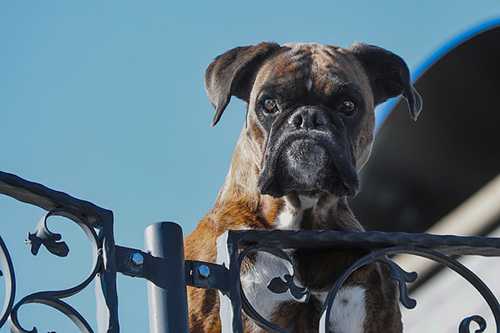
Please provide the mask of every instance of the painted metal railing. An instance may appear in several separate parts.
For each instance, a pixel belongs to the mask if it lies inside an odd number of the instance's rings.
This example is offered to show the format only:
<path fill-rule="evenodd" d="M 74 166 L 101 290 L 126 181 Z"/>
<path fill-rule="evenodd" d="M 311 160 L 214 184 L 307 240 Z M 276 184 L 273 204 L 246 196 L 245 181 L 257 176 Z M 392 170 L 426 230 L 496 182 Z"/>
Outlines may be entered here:
<path fill-rule="evenodd" d="M 117 273 L 148 279 L 149 324 L 151 332 L 158 333 L 163 332 L 180 333 L 189 331 L 188 322 L 186 286 L 218 289 L 221 300 L 221 318 L 223 332 L 242 332 L 242 310 L 266 330 L 272 332 L 287 332 L 264 319 L 252 306 L 243 292 L 240 281 L 240 265 L 247 255 L 256 251 L 265 251 L 280 258 L 289 264 L 289 274 L 274 278 L 268 287 L 274 293 L 288 292 L 299 301 L 307 301 L 309 291 L 294 284 L 294 269 L 286 249 L 335 248 L 346 250 L 364 250 L 366 254 L 343 273 L 332 287 L 323 305 L 319 331 L 328 333 L 329 314 L 337 292 L 352 272 L 368 263 L 377 262 L 389 266 L 392 278 L 399 282 L 400 302 L 407 308 L 416 307 L 416 301 L 409 297 L 407 283 L 415 281 L 417 274 L 406 272 L 387 256 L 404 253 L 428 258 L 452 269 L 473 285 L 490 307 L 495 320 L 496 331 L 500 332 L 500 306 L 494 294 L 475 274 L 452 257 L 460 255 L 500 256 L 500 238 L 444 236 L 421 234 L 366 232 L 254 230 L 240 231 L 228 231 L 217 240 L 217 263 L 184 260 L 182 230 L 177 224 L 168 222 L 157 223 L 148 227 L 145 232 L 146 247 L 144 251 L 116 245 L 113 234 L 113 215 L 111 211 L 36 183 L 30 182 L 11 174 L 0 172 L 0 192 L 23 202 L 40 207 L 47 211 L 28 238 L 28 243 L 34 256 L 43 244 L 55 256 L 67 256 L 69 249 L 65 242 L 61 241 L 61 235 L 51 232 L 47 227 L 47 220 L 52 216 L 63 216 L 75 222 L 86 234 L 93 249 L 93 262 L 91 271 L 85 280 L 71 288 L 57 291 L 41 291 L 24 296 L 16 302 L 16 280 L 13 264 L 7 248 L 0 236 L 0 261 L 6 289 L 4 304 L 0 317 L 0 328 L 8 322 L 12 332 L 32 332 L 23 328 L 18 317 L 18 311 L 24 305 L 30 303 L 41 303 L 56 309 L 71 319 L 82 332 L 95 332 L 86 319 L 74 308 L 66 302 L 65 298 L 77 294 L 86 288 L 94 280 L 96 284 L 97 332 L 119 332 L 118 299 L 116 280 Z M 463 320 L 459 325 L 459 333 L 469 332 L 471 323 L 476 323 L 480 328 L 475 332 L 484 332 L 487 323 L 480 315 L 474 315 Z"/>

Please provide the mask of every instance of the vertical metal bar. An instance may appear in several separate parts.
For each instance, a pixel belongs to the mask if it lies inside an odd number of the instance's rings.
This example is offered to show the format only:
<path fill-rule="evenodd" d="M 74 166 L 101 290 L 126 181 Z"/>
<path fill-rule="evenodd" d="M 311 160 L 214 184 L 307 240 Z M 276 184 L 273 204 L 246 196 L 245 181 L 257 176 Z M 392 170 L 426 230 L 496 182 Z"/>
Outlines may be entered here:
<path fill-rule="evenodd" d="M 178 225 L 171 222 L 160 222 L 147 227 L 145 231 L 145 248 L 154 258 L 152 267 L 148 268 L 152 276 L 151 282 L 147 282 L 150 329 L 151 333 L 189 333 L 187 298 L 187 294 L 185 281 L 184 254 L 182 228 Z"/>
<path fill-rule="evenodd" d="M 227 231 L 217 239 L 217 263 L 226 267 L 229 271 L 229 287 L 226 293 L 219 291 L 220 303 L 220 314 L 222 330 L 222 333 L 227 333 L 231 332 L 238 333 L 243 333 L 242 312 L 241 288 L 240 275 L 240 267 L 238 259 L 238 244 L 231 236 L 231 232 Z"/>
<path fill-rule="evenodd" d="M 120 332 L 118 314 L 118 294 L 116 282 L 115 249 L 115 245 L 113 228 L 114 220 L 112 211 L 103 211 L 102 218 L 100 221 L 99 233 L 98 237 L 102 245 L 102 253 L 103 263 L 101 271 L 95 281 L 96 304 L 98 333 L 115 333 Z M 93 246 L 94 251 L 98 249 Z"/>

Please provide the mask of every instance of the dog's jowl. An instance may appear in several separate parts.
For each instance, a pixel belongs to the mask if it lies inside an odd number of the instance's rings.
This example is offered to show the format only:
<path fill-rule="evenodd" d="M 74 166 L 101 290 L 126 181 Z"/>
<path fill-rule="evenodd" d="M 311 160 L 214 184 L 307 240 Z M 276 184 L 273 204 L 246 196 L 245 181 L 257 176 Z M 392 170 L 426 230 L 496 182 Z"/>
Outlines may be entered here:
<path fill-rule="evenodd" d="M 404 61 L 396 55 L 379 47 L 357 43 L 345 49 L 329 45 L 261 43 L 257 45 L 235 48 L 217 57 L 206 71 L 206 86 L 208 97 L 216 110 L 213 125 L 219 121 L 233 95 L 247 102 L 246 121 L 237 144 L 229 172 L 213 208 L 201 221 L 195 231 L 186 238 L 186 259 L 212 262 L 216 261 L 216 239 L 227 230 L 250 229 L 364 230 L 347 205 L 346 199 L 355 195 L 361 189 L 358 173 L 369 157 L 374 137 L 374 107 L 390 98 L 402 95 L 406 98 L 411 118 L 416 119 L 421 109 L 422 100 L 411 84 L 409 71 Z M 324 249 L 290 252 L 296 271 L 296 284 L 306 287 L 312 294 L 307 302 L 299 302 L 286 294 L 275 294 L 266 287 L 272 279 L 288 272 L 282 260 L 267 253 L 259 253 L 243 265 L 241 281 L 244 292 L 252 305 L 265 319 L 291 332 L 317 332 L 322 304 L 329 289 L 340 274 L 365 253 Z M 354 272 L 337 295 L 329 320 L 331 333 L 376 332 L 402 332 L 402 326 L 396 286 L 384 265 L 370 264 Z M 188 288 L 191 332 L 217 332 L 221 330 L 218 295 L 214 290 Z M 258 332 L 262 329 L 249 318 L 244 317 L 245 332 Z"/>

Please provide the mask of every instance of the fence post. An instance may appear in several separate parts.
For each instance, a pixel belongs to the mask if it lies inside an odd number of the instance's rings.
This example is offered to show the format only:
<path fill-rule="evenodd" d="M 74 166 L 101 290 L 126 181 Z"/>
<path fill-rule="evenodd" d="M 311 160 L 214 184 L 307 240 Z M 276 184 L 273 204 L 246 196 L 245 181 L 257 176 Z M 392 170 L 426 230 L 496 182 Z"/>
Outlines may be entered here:
<path fill-rule="evenodd" d="M 149 226 L 145 230 L 145 249 L 156 259 L 153 261 L 158 263 L 149 268 L 153 278 L 147 283 L 150 329 L 151 333 L 189 333 L 187 298 L 185 274 L 184 254 L 182 230 L 180 226 L 171 222 L 160 222 Z"/>

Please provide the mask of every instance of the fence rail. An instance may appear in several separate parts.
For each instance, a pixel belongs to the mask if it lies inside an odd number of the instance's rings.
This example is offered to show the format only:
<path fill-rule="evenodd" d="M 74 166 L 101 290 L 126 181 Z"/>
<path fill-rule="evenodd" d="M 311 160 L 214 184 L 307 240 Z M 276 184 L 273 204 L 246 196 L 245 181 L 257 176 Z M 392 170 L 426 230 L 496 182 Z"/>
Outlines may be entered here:
<path fill-rule="evenodd" d="M 500 332 L 500 306 L 496 297 L 484 283 L 472 272 L 452 257 L 459 255 L 475 255 L 500 257 L 500 238 L 445 236 L 422 234 L 367 232 L 255 230 L 237 231 L 228 231 L 217 240 L 217 263 L 184 260 L 182 230 L 176 223 L 165 222 L 153 224 L 146 229 L 146 249 L 142 250 L 115 245 L 113 233 L 113 213 L 92 203 L 74 198 L 69 195 L 0 171 L 0 193 L 26 203 L 40 207 L 47 211 L 29 237 L 28 242 L 32 253 L 36 255 L 42 244 L 54 255 L 67 256 L 69 247 L 61 240 L 61 235 L 53 233 L 47 228 L 47 219 L 52 216 L 63 216 L 71 220 L 84 230 L 91 244 L 93 252 L 93 262 L 91 271 L 85 280 L 72 288 L 58 291 L 42 291 L 24 296 L 16 303 L 16 280 L 13 264 L 7 248 L 0 236 L 0 261 L 6 289 L 4 304 L 0 317 L 0 328 L 8 322 L 12 332 L 30 332 L 21 326 L 17 314 L 20 307 L 29 303 L 42 303 L 56 309 L 71 319 L 82 332 L 94 332 L 84 317 L 63 299 L 83 291 L 94 280 L 96 284 L 97 332 L 119 332 L 118 301 L 116 273 L 147 279 L 151 332 L 189 332 L 188 324 L 186 286 L 218 289 L 221 300 L 221 317 L 223 332 L 242 332 L 242 310 L 267 330 L 273 332 L 287 332 L 264 319 L 252 306 L 243 292 L 240 283 L 240 266 L 243 259 L 251 252 L 260 251 L 268 252 L 291 264 L 289 274 L 274 278 L 267 288 L 276 293 L 289 292 L 296 300 L 307 301 L 309 291 L 294 284 L 294 275 L 292 262 L 287 254 L 286 249 L 327 248 L 362 250 L 367 253 L 343 273 L 332 287 L 324 303 L 319 331 L 328 333 L 329 314 L 337 292 L 352 272 L 370 262 L 378 262 L 389 266 L 392 278 L 398 282 L 401 302 L 407 308 L 414 308 L 417 302 L 408 295 L 407 283 L 415 281 L 418 274 L 406 272 L 387 256 L 403 253 L 428 258 L 452 269 L 474 286 L 490 307 L 495 320 L 496 331 Z M 480 315 L 474 315 L 463 320 L 459 326 L 459 333 L 469 332 L 473 322 L 481 327 L 475 332 L 484 332 L 487 323 Z"/>

